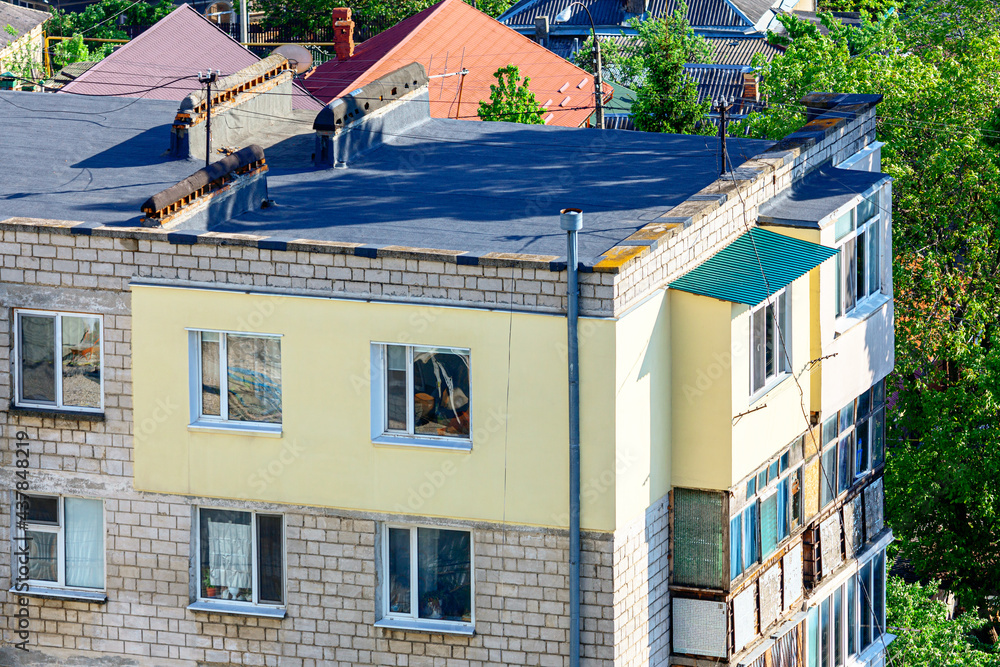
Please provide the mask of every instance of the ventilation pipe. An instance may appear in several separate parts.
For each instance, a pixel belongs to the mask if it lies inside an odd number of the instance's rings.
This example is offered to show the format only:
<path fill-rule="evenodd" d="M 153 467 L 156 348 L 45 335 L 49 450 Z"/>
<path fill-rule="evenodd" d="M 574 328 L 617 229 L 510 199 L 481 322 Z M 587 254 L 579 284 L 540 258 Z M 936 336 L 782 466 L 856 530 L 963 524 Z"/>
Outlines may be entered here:
<path fill-rule="evenodd" d="M 582 228 L 582 210 L 569 208 L 560 211 L 560 227 L 567 232 L 568 304 L 567 314 L 569 406 L 570 539 L 570 667 L 580 667 L 580 615 L 581 599 L 580 576 L 581 547 L 580 528 L 580 438 L 579 417 L 580 411 L 578 333 L 578 233 Z"/>

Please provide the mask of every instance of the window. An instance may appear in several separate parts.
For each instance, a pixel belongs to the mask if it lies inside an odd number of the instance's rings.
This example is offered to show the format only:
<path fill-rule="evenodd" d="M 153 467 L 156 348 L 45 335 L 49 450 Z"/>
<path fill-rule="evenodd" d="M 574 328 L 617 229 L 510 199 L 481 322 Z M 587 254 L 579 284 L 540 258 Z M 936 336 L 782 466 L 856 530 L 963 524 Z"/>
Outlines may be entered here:
<path fill-rule="evenodd" d="M 878 552 L 844 583 L 836 588 L 824 599 L 807 611 L 806 652 L 806 664 L 810 667 L 830 666 L 841 667 L 851 662 L 848 658 L 862 653 L 880 639 L 885 621 L 885 550 Z"/>
<path fill-rule="evenodd" d="M 729 524 L 730 580 L 734 580 L 761 560 L 769 558 L 802 522 L 802 438 L 798 438 L 781 454 L 748 481 L 746 502 L 731 516 Z"/>
<path fill-rule="evenodd" d="M 756 393 L 780 375 L 790 370 L 791 341 L 790 336 L 790 291 L 784 288 L 766 302 L 755 309 L 751 314 L 751 393 Z"/>
<path fill-rule="evenodd" d="M 823 422 L 822 429 L 823 450 L 822 457 L 820 508 L 825 507 L 838 495 L 852 487 L 856 481 L 884 463 L 885 394 L 884 381 L 880 381 Z"/>
<path fill-rule="evenodd" d="M 373 404 L 380 403 L 381 411 L 373 411 L 373 420 L 379 420 L 373 431 L 373 437 L 470 440 L 471 389 L 470 384 L 470 356 L 468 350 L 448 348 L 386 344 L 376 346 L 379 367 L 383 369 L 379 395 L 373 394 Z"/>
<path fill-rule="evenodd" d="M 60 313 L 21 310 L 15 312 L 16 402 L 18 406 L 97 412 L 103 410 L 102 367 L 102 317 L 97 315 Z"/>
<path fill-rule="evenodd" d="M 675 487 L 671 509 L 673 520 L 672 538 L 673 550 L 673 579 L 675 584 L 714 588 L 722 588 L 727 582 L 724 569 L 724 493 Z"/>
<path fill-rule="evenodd" d="M 198 571 L 200 575 L 200 598 L 206 600 L 220 600 L 257 605 L 280 606 L 284 604 L 284 533 L 282 516 L 245 511 L 199 508 L 198 554 Z"/>
<path fill-rule="evenodd" d="M 428 527 L 386 526 L 384 536 L 382 576 L 385 618 L 397 620 L 437 621 L 473 625 L 473 606 L 472 537 L 469 531 Z"/>
<path fill-rule="evenodd" d="M 266 430 L 275 430 L 282 420 L 280 337 L 271 335 L 227 333 L 214 331 L 191 331 L 192 359 L 196 361 L 192 387 L 192 404 L 195 421 L 205 424 L 255 425 Z"/>
<path fill-rule="evenodd" d="M 835 309 L 838 317 L 849 314 L 864 300 L 880 291 L 881 287 L 880 280 L 880 197 L 878 189 L 853 209 L 842 215 L 835 223 L 835 237 L 840 246 L 836 261 Z"/>
<path fill-rule="evenodd" d="M 30 496 L 18 494 L 18 502 L 28 502 L 25 523 L 18 536 L 28 542 L 29 568 L 29 585 L 48 587 L 98 589 L 104 589 L 105 539 L 103 504 L 102 500 L 52 496 Z"/>

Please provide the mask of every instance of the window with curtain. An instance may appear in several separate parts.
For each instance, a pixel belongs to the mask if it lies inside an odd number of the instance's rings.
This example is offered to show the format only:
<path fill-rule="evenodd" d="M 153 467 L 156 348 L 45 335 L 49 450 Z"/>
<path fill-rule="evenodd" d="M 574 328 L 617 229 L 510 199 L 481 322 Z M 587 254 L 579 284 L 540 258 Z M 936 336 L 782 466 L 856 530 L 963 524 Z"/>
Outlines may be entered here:
<path fill-rule="evenodd" d="M 18 406 L 93 412 L 103 410 L 102 359 L 102 320 L 101 316 L 26 310 L 16 310 L 15 315 L 15 401 Z"/>
<path fill-rule="evenodd" d="M 470 440 L 471 392 L 471 374 L 470 355 L 467 349 L 387 344 L 372 346 L 377 353 L 382 370 L 380 401 L 382 405 L 382 422 L 375 431 L 389 437 L 408 437 Z"/>
<path fill-rule="evenodd" d="M 24 537 L 29 538 L 29 581 L 33 585 L 85 589 L 100 589 L 104 588 L 105 540 L 103 501 L 75 497 L 37 496 L 25 495 L 29 505 L 23 530 Z"/>
<path fill-rule="evenodd" d="M 199 512 L 199 571 L 201 576 L 200 597 L 207 600 L 220 600 L 263 605 L 282 605 L 284 601 L 284 549 L 282 516 L 245 511 L 201 508 Z"/>
<path fill-rule="evenodd" d="M 265 428 L 273 428 L 282 422 L 281 352 L 279 336 L 208 331 L 193 331 L 191 335 L 191 352 L 197 363 L 197 377 L 192 378 L 192 390 L 198 410 L 195 421 L 253 425 Z"/>
<path fill-rule="evenodd" d="M 472 536 L 470 531 L 418 526 L 387 526 L 385 529 L 381 576 L 385 592 L 383 614 L 386 618 L 449 622 L 465 624 L 473 624 L 473 591 Z"/>

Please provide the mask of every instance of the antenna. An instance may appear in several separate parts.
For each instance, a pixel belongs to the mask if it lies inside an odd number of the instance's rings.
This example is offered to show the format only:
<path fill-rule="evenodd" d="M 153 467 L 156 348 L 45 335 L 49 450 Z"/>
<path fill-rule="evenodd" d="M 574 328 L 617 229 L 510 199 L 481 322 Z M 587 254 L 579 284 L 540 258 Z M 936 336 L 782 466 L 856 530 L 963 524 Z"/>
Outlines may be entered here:
<path fill-rule="evenodd" d="M 198 81 L 207 86 L 206 95 L 207 106 L 206 111 L 206 149 L 205 164 L 206 168 L 209 166 L 211 158 L 211 119 L 212 93 L 211 89 L 212 83 L 216 81 L 221 71 L 208 68 L 207 74 L 203 74 L 200 70 L 198 73 Z"/>

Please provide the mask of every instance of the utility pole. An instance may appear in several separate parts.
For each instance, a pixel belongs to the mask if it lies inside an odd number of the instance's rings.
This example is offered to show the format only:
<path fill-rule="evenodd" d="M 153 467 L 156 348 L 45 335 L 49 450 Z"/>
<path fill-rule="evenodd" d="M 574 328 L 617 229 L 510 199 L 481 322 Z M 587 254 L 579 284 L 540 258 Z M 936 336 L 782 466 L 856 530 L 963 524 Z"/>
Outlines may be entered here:
<path fill-rule="evenodd" d="M 603 96 L 602 65 L 600 45 L 599 40 L 596 34 L 596 29 L 592 31 L 595 48 L 595 73 L 596 123 L 597 129 L 604 129 Z"/>
<path fill-rule="evenodd" d="M 721 170 L 720 175 L 725 174 L 728 170 L 728 155 L 726 147 L 726 138 L 728 118 L 727 114 L 731 105 L 724 96 L 717 101 L 716 109 L 720 114 L 720 130 L 719 134 L 720 138 L 721 158 Z"/>
<path fill-rule="evenodd" d="M 248 41 L 248 5 L 247 0 L 240 0 L 240 11 L 239 22 L 240 40 L 245 46 Z"/>
<path fill-rule="evenodd" d="M 206 75 L 198 71 L 198 81 L 207 86 L 206 99 L 207 106 L 206 113 L 206 149 L 205 164 L 206 168 L 209 166 L 211 158 L 211 120 L 212 98 L 212 83 L 216 81 L 220 71 L 209 68 Z"/>

